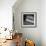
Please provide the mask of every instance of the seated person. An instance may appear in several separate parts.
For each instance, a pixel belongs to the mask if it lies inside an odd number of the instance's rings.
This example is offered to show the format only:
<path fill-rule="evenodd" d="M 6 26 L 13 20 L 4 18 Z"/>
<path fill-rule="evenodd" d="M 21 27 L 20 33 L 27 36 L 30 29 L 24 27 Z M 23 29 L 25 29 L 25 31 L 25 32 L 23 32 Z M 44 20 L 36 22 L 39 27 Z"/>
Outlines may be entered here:
<path fill-rule="evenodd" d="M 16 41 L 16 46 L 21 46 L 22 44 L 22 36 L 20 34 L 16 34 L 15 43 Z"/>

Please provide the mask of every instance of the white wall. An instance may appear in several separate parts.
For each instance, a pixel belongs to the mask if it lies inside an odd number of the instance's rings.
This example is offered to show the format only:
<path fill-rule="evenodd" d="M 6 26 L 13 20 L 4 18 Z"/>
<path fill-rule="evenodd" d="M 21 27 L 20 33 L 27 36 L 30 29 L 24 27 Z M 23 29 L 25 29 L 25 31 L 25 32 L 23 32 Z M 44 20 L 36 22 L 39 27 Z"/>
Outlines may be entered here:
<path fill-rule="evenodd" d="M 6 27 L 10 29 L 12 28 L 12 7 L 16 1 L 17 0 L 0 0 L 0 27 Z"/>
<path fill-rule="evenodd" d="M 46 46 L 46 0 L 42 0 L 41 3 L 41 34 L 42 38 L 41 36 L 42 40 L 42 45 L 45 46 Z"/>
<path fill-rule="evenodd" d="M 40 29 L 41 30 L 40 26 L 41 28 L 40 22 L 41 22 L 40 18 L 41 20 L 40 15 L 40 1 L 38 0 L 22 0 L 24 1 L 20 4 L 22 5 L 20 5 L 16 8 L 16 5 L 15 7 L 16 9 L 15 10 L 14 14 L 15 12 L 15 29 L 23 33 L 25 38 L 27 36 L 28 39 L 31 39 L 35 41 L 37 45 L 38 46 L 39 43 L 39 46 L 41 41 L 40 40 L 40 34 L 41 36 L 40 31 L 41 33 Z M 38 19 L 37 23 L 37 27 L 35 28 L 22 28 L 21 25 L 21 12 L 23 12 L 24 11 L 29 12 L 27 11 L 32 12 L 37 12 L 37 21 Z M 28 33 L 28 37 L 27 35 Z"/>
<path fill-rule="evenodd" d="M 13 7 L 14 16 L 15 18 L 14 17 L 15 21 L 15 30 L 18 30 L 18 32 L 22 32 L 23 33 L 25 38 L 28 37 L 26 38 L 31 39 L 35 41 L 36 46 L 41 46 L 42 43 L 42 46 L 46 46 L 46 44 L 44 43 L 46 43 L 45 39 L 46 41 L 45 37 L 46 39 L 45 34 L 46 35 L 45 31 L 46 33 L 45 29 L 46 30 L 45 28 L 46 26 L 45 22 L 46 23 L 45 19 L 46 15 L 45 17 L 46 14 L 44 14 L 45 12 L 45 6 L 46 8 L 45 4 L 45 0 L 23 0 L 22 2 L 18 4 L 19 3 L 15 3 L 15 5 Z M 37 12 L 37 27 L 35 28 L 22 28 L 21 25 L 21 12 L 24 12 L 22 11 L 29 12 L 27 11 L 32 12 Z M 44 40 L 42 39 L 43 37 L 44 36 Z M 18 1 L 19 2 L 22 0 Z M 17 5 L 17 6 L 16 7 L 16 5 Z M 44 7 L 43 8 L 43 6 L 44 6 Z M 43 30 L 44 30 L 44 31 L 43 32 Z M 44 41 L 44 42 L 43 43 L 43 41 Z M 44 34 L 44 35 L 43 35 L 43 34 Z"/>

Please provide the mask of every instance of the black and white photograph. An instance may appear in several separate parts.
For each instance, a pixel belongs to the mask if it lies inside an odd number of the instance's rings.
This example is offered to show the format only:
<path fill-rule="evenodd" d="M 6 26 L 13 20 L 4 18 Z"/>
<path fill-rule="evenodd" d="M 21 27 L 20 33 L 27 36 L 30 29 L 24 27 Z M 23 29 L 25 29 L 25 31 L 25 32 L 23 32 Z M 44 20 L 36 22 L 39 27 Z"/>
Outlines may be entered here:
<path fill-rule="evenodd" d="M 37 14 L 36 12 L 23 12 L 22 15 L 22 27 L 36 27 L 36 23 L 37 17 L 36 18 Z"/>

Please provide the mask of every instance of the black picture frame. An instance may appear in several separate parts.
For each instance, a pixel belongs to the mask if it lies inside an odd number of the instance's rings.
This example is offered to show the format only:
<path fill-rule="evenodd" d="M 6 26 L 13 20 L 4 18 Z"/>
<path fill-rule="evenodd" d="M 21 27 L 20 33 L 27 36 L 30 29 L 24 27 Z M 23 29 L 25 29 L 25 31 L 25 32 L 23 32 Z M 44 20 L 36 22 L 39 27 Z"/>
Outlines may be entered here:
<path fill-rule="evenodd" d="M 22 12 L 21 15 L 21 27 L 24 27 L 33 28 L 37 27 L 37 12 Z"/>

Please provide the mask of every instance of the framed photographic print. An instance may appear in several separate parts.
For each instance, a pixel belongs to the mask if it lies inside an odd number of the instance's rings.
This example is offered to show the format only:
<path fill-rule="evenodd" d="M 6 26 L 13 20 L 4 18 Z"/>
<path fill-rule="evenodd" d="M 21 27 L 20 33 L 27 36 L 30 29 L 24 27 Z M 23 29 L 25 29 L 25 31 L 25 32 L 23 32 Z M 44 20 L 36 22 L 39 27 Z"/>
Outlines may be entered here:
<path fill-rule="evenodd" d="M 22 12 L 21 19 L 22 17 L 21 21 L 22 19 L 21 23 L 22 25 L 20 26 L 25 27 L 31 27 L 32 28 L 37 26 L 37 12 Z"/>

